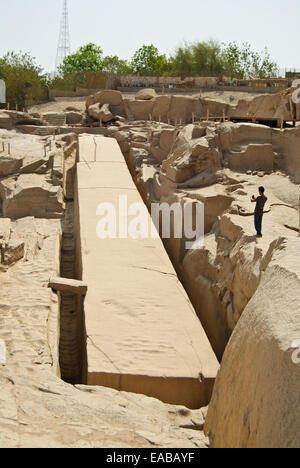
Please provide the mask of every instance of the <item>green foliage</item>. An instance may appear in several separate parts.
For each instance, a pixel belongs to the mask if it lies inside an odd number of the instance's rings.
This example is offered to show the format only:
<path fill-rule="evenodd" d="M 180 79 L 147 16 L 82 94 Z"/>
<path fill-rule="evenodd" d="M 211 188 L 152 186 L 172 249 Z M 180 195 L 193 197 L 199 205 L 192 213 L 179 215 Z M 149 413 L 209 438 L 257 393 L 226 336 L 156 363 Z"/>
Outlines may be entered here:
<path fill-rule="evenodd" d="M 128 74 L 131 70 L 127 61 L 121 59 L 117 56 L 103 56 L 103 50 L 95 44 L 91 43 L 81 47 L 77 52 L 66 57 L 64 61 L 58 70 L 58 78 L 64 78 L 70 75 L 81 72 L 99 72 L 101 71 L 116 74 Z"/>
<path fill-rule="evenodd" d="M 144 45 L 139 49 L 135 53 L 131 61 L 131 66 L 133 73 L 142 76 L 159 76 L 163 74 L 168 67 L 168 63 L 167 59 L 165 55 L 160 55 L 158 49 L 152 44 L 150 45 Z"/>
<path fill-rule="evenodd" d="M 266 48 L 260 53 L 254 51 L 248 43 L 239 44 L 233 41 L 227 45 L 214 40 L 198 42 L 185 43 L 178 47 L 169 58 L 164 55 L 152 44 L 143 46 L 136 51 L 129 63 L 116 56 L 103 56 L 102 48 L 92 43 L 82 46 L 76 53 L 66 58 L 59 70 L 59 77 L 67 80 L 70 75 L 83 71 L 96 72 L 101 71 L 118 75 L 124 75 L 133 74 L 143 76 L 180 76 L 184 78 L 188 76 L 214 76 L 219 77 L 225 75 L 240 79 L 257 78 L 270 78 L 278 75 L 278 66 L 271 60 L 269 52 Z"/>
<path fill-rule="evenodd" d="M 279 72 L 277 64 L 271 60 L 270 55 L 267 48 L 266 48 L 260 53 L 253 51 L 249 43 L 244 43 L 240 46 L 235 42 L 230 42 L 223 50 L 224 72 L 234 77 L 242 79 L 257 79 L 272 78 L 278 76 Z"/>
<path fill-rule="evenodd" d="M 65 58 L 61 66 L 59 67 L 58 72 L 60 76 L 63 76 L 83 71 L 93 71 L 95 72 L 102 71 L 103 67 L 103 53 L 102 48 L 92 43 L 87 44 L 87 45 L 80 47 L 76 53 L 72 54 Z"/>
<path fill-rule="evenodd" d="M 42 70 L 36 63 L 34 58 L 29 53 L 21 53 L 9 52 L 0 59 L 0 76 L 6 83 L 6 88 L 7 102 L 9 102 L 13 105 L 25 106 L 26 99 L 40 99 L 45 93 L 45 87 L 48 83 L 49 77 L 42 74 Z"/>
<path fill-rule="evenodd" d="M 174 55 L 175 56 L 171 56 L 170 60 L 172 68 L 171 68 L 173 76 L 180 76 L 183 78 L 187 76 L 192 76 L 194 67 L 193 60 L 193 55 L 191 50 L 187 43 L 185 45 L 177 48 Z"/>
<path fill-rule="evenodd" d="M 170 59 L 172 66 L 172 74 L 184 77 L 191 76 L 220 76 L 225 75 L 240 79 L 263 78 L 270 78 L 278 76 L 279 71 L 276 63 L 271 61 L 269 52 L 266 47 L 261 53 L 253 51 L 248 43 L 239 44 L 235 42 L 230 43 L 226 45 L 213 40 L 205 42 L 186 43 L 176 49 L 174 54 Z"/>
<path fill-rule="evenodd" d="M 107 56 L 103 59 L 102 66 L 102 70 L 105 72 L 114 74 L 119 75 L 126 75 L 132 72 L 130 66 L 126 60 L 122 60 L 117 56 Z"/>
<path fill-rule="evenodd" d="M 176 49 L 174 54 L 171 58 L 172 68 L 172 74 L 182 76 L 180 77 L 195 76 L 220 76 L 223 71 L 223 60 L 221 52 L 221 45 L 215 41 L 211 40 L 207 42 L 202 42 L 186 43 Z"/>

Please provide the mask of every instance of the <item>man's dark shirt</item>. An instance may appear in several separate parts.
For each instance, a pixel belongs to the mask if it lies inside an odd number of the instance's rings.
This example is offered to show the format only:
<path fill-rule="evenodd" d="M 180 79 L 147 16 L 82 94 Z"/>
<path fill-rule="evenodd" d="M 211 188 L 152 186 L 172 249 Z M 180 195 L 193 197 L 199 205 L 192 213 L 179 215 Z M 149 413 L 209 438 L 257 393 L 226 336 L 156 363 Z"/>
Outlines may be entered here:
<path fill-rule="evenodd" d="M 264 209 L 265 204 L 267 201 L 267 197 L 263 195 L 256 198 L 256 205 L 255 212 L 261 214 L 262 216 Z"/>

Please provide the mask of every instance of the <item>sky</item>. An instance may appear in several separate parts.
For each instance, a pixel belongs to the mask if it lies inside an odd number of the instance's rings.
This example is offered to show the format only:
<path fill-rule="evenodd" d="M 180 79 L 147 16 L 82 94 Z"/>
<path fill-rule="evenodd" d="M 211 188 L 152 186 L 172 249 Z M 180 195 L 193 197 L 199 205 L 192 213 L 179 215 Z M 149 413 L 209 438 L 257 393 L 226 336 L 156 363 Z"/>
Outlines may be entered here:
<path fill-rule="evenodd" d="M 208 40 L 212 38 L 226 43 L 235 40 L 241 43 L 246 41 L 250 43 L 255 50 L 260 51 L 267 46 L 273 60 L 277 62 L 281 68 L 300 68 L 299 38 L 300 0 L 294 0 L 143 0 L 68 0 L 71 49 L 73 53 L 82 45 L 91 42 L 101 46 L 106 55 L 116 55 L 128 60 L 141 45 L 153 43 L 163 53 L 169 54 L 184 41 Z M 30 52 L 47 73 L 54 70 L 55 64 L 63 0 L 1 0 L 0 5 L 0 57 L 9 50 Z"/>

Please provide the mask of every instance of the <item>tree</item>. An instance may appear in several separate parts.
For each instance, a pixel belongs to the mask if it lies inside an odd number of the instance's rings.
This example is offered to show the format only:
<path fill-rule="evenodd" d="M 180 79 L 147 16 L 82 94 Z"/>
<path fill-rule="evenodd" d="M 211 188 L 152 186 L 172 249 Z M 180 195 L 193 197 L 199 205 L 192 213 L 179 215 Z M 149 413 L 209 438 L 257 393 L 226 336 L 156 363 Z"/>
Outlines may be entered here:
<path fill-rule="evenodd" d="M 225 73 L 226 73 L 233 77 L 243 79 L 262 79 L 273 78 L 279 75 L 279 69 L 277 64 L 271 60 L 267 47 L 260 53 L 254 51 L 249 43 L 244 43 L 240 46 L 237 42 L 231 42 L 223 49 L 223 54 Z"/>
<path fill-rule="evenodd" d="M 168 62 L 165 55 L 160 55 L 158 49 L 152 44 L 150 45 L 144 45 L 139 49 L 135 53 L 131 61 L 131 66 L 133 73 L 143 76 L 157 76 L 162 75 L 167 67 Z"/>
<path fill-rule="evenodd" d="M 218 76 L 222 74 L 223 70 L 222 47 L 217 41 L 212 40 L 204 42 L 185 43 L 176 49 L 174 54 L 171 58 L 172 66 L 172 73 L 180 76 L 183 78 L 189 76 Z"/>
<path fill-rule="evenodd" d="M 218 76 L 222 75 L 224 66 L 222 56 L 222 47 L 220 43 L 214 40 L 210 40 L 206 42 L 197 42 L 192 45 L 193 59 L 193 70 L 196 75 L 201 76 Z"/>
<path fill-rule="evenodd" d="M 120 75 L 125 75 L 130 74 L 131 70 L 130 66 L 126 60 L 122 60 L 117 56 L 107 56 L 103 59 L 102 66 L 102 70 L 105 72 Z"/>
<path fill-rule="evenodd" d="M 280 72 L 277 62 L 271 60 L 270 54 L 266 46 L 261 53 L 253 56 L 252 72 L 254 77 L 262 78 L 271 78 L 278 77 Z"/>
<path fill-rule="evenodd" d="M 188 44 L 187 43 L 182 46 L 177 48 L 175 52 L 174 56 L 171 57 L 172 71 L 171 73 L 176 76 L 180 76 L 183 78 L 188 76 L 192 76 L 193 72 L 193 54 Z"/>
<path fill-rule="evenodd" d="M 173 55 L 170 59 L 172 65 L 171 74 L 183 77 L 192 76 L 211 76 L 218 77 L 222 75 L 228 75 L 232 77 L 241 79 L 254 78 L 271 78 L 278 75 L 278 66 L 271 59 L 267 47 L 260 53 L 253 51 L 249 43 L 244 43 L 240 45 L 236 42 L 232 42 L 227 45 L 214 40 L 210 40 L 203 42 L 185 43 L 176 49 Z"/>
<path fill-rule="evenodd" d="M 62 64 L 58 69 L 59 76 L 63 76 L 83 71 L 93 71 L 95 72 L 102 71 L 103 67 L 103 50 L 98 46 L 92 43 L 87 44 L 87 45 L 80 47 L 76 53 L 70 55 L 65 58 Z"/>
<path fill-rule="evenodd" d="M 36 64 L 35 59 L 28 53 L 16 52 L 7 52 L 0 60 L 0 78 L 3 78 L 6 83 L 6 89 L 7 101 L 14 105 L 25 106 L 26 99 L 34 98 L 38 99 L 42 96 L 48 81 L 48 76 L 42 74 L 42 68 Z"/>

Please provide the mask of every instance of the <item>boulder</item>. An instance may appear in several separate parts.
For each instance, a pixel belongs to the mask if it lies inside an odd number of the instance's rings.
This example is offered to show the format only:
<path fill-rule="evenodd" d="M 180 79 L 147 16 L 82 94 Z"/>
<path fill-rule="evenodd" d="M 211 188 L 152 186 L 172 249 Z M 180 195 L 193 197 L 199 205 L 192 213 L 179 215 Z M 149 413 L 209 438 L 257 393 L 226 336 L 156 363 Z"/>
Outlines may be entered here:
<path fill-rule="evenodd" d="M 112 106 L 121 106 L 123 101 L 122 95 L 121 92 L 113 90 L 104 90 L 99 92 L 94 95 L 88 97 L 86 103 L 86 109 L 87 109 L 92 105 L 99 103 L 100 105 L 107 104 L 108 104 Z"/>
<path fill-rule="evenodd" d="M 2 179 L 0 182 L 0 197 L 2 200 L 2 206 L 3 216 L 16 219 L 28 216 L 34 216 L 38 218 L 61 218 L 63 211 L 63 203 L 62 188 L 58 186 L 53 186 L 48 183 L 45 175 L 31 174 L 21 174 L 17 179 L 13 178 Z"/>
<path fill-rule="evenodd" d="M 88 112 L 89 116 L 98 121 L 107 122 L 111 121 L 113 119 L 113 115 L 110 110 L 109 105 L 110 104 L 105 104 L 101 105 L 100 103 L 96 103 L 88 108 Z"/>
<path fill-rule="evenodd" d="M 5 155 L 2 156 L 0 152 L 0 177 L 1 177 L 13 174 L 19 171 L 22 165 L 23 161 L 23 157 L 21 157 Z M 0 150 L 2 149 L 1 147 Z"/>
<path fill-rule="evenodd" d="M 67 112 L 66 113 L 66 123 L 69 125 L 82 123 L 83 119 L 83 115 L 79 112 L 73 111 L 69 111 Z"/>
<path fill-rule="evenodd" d="M 193 138 L 195 131 L 195 126 L 191 124 L 185 127 L 179 134 L 173 145 L 172 150 L 168 157 L 168 159 L 163 162 L 162 169 L 170 180 L 176 183 L 184 182 L 196 175 L 208 170 L 215 172 L 221 168 L 222 155 L 218 147 L 216 138 L 213 136 L 204 136 L 200 138 Z"/>
<path fill-rule="evenodd" d="M 135 100 L 149 100 L 153 99 L 157 97 L 157 94 L 155 90 L 153 89 L 141 89 L 135 96 Z"/>

